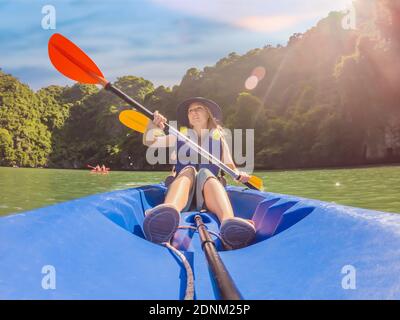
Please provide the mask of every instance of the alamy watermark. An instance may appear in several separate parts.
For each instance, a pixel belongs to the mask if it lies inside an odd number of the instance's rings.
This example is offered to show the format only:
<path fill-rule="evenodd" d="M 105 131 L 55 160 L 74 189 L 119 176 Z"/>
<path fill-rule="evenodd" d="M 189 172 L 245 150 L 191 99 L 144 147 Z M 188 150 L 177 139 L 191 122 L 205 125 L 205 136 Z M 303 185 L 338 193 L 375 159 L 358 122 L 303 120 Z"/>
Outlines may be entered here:
<path fill-rule="evenodd" d="M 355 290 L 356 288 L 356 268 L 352 265 L 346 265 L 342 267 L 341 272 L 344 276 L 342 279 L 341 283 L 342 289 L 347 290 Z"/>
<path fill-rule="evenodd" d="M 56 288 L 56 270 L 54 266 L 52 265 L 44 265 L 41 270 L 41 273 L 45 275 L 42 278 L 41 285 L 44 290 L 55 290 Z"/>
<path fill-rule="evenodd" d="M 146 159 L 148 163 L 152 165 L 159 164 L 177 164 L 178 160 L 182 165 L 191 164 L 212 164 L 216 162 L 213 159 L 205 154 L 209 153 L 218 160 L 224 160 L 225 164 L 230 164 L 231 160 L 242 170 L 248 172 L 252 172 L 254 168 L 254 129 L 236 129 L 232 130 L 224 128 L 221 132 L 215 129 L 204 129 L 200 132 L 202 137 L 200 144 L 196 132 L 192 129 L 185 130 L 184 136 L 200 146 L 200 150 L 189 143 L 184 139 L 177 137 L 177 141 L 183 141 L 182 146 L 178 150 L 176 140 L 172 143 L 166 143 L 162 145 L 158 143 L 148 148 L 146 154 Z M 157 136 L 158 128 L 148 130 L 146 136 L 152 137 Z M 176 128 L 176 122 L 171 120 L 170 125 Z M 227 149 L 229 154 L 225 155 L 222 151 Z M 199 152 L 203 155 L 198 157 Z"/>
<path fill-rule="evenodd" d="M 357 20 L 356 9 L 353 3 L 347 10 L 345 15 L 342 19 L 341 23 L 344 30 L 355 30 L 357 27 Z"/>
<path fill-rule="evenodd" d="M 45 16 L 43 16 L 41 21 L 41 25 L 44 30 L 47 30 L 52 29 L 52 30 L 56 29 L 56 10 L 54 6 L 52 5 L 44 5 L 42 8 L 41 13 Z"/>

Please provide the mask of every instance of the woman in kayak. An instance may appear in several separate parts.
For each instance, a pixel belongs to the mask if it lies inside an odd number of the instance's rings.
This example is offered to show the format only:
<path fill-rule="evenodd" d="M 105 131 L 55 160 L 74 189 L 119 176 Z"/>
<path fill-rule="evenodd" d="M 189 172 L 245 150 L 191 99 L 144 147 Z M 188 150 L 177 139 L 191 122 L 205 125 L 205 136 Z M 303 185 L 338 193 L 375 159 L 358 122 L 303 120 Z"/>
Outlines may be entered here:
<path fill-rule="evenodd" d="M 205 209 L 217 215 L 221 225 L 219 230 L 223 240 L 232 248 L 240 248 L 246 246 L 254 239 L 256 231 L 252 221 L 233 216 L 233 210 L 225 188 L 218 178 L 220 169 L 216 165 L 202 161 L 192 161 L 184 162 L 181 158 L 188 155 L 189 149 L 184 140 L 172 135 L 165 135 L 160 129 L 164 129 L 167 119 L 156 111 L 154 115 L 154 120 L 150 122 L 143 137 L 144 144 L 150 147 L 176 147 L 177 155 L 177 163 L 175 167 L 175 178 L 168 188 L 164 203 L 146 211 L 143 229 L 147 239 L 157 243 L 169 242 L 177 229 L 181 212 L 187 211 L 195 203 L 197 211 Z M 228 146 L 223 136 L 220 124 L 222 119 L 222 112 L 219 106 L 213 101 L 203 98 L 192 98 L 186 100 L 179 105 L 177 110 L 178 122 L 182 133 L 187 133 L 189 127 L 195 133 L 203 148 L 208 145 L 208 151 L 240 175 L 240 181 L 246 183 L 250 177 L 247 173 L 238 171 L 232 160 Z"/>

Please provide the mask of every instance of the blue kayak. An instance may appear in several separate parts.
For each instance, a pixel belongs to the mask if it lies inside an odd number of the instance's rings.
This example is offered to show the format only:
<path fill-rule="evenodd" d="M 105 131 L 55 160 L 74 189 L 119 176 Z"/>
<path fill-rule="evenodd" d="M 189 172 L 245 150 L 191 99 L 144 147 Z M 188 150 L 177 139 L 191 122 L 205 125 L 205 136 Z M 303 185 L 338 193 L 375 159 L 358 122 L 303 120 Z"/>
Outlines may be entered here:
<path fill-rule="evenodd" d="M 144 210 L 163 202 L 166 189 L 163 185 L 150 185 L 141 187 L 95 195 L 23 213 L 0 218 L 0 299 L 183 299 L 186 287 L 187 273 L 181 261 L 170 249 L 144 240 L 141 226 L 144 218 Z M 400 215 L 356 208 L 280 194 L 262 192 L 229 186 L 227 190 L 237 216 L 255 220 L 257 231 L 255 242 L 246 248 L 224 252 L 219 239 L 214 237 L 220 256 L 244 299 L 400 299 Z M 194 271 L 194 299 L 217 299 L 215 287 L 202 249 L 198 233 L 189 228 L 179 228 L 171 244 L 183 253 Z M 202 219 L 210 231 L 218 232 L 219 220 L 210 212 L 201 212 Z M 181 226 L 193 226 L 196 212 L 186 212 L 181 215 Z M 50 269 L 54 276 L 54 287 L 42 286 L 47 273 Z"/>

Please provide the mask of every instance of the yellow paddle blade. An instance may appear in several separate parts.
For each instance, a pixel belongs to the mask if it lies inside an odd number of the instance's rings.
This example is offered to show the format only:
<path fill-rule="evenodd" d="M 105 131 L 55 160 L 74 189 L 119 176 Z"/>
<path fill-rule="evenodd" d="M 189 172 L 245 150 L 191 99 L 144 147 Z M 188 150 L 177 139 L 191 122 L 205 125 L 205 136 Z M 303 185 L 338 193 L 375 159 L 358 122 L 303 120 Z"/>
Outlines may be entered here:
<path fill-rule="evenodd" d="M 119 115 L 119 119 L 121 123 L 122 123 L 129 128 L 130 128 L 141 133 L 144 133 L 148 124 L 150 120 L 150 119 L 141 113 L 135 110 L 123 110 Z"/>
<path fill-rule="evenodd" d="M 258 190 L 262 191 L 263 189 L 263 183 L 262 179 L 256 176 L 251 176 L 251 177 L 248 182 L 248 183 L 254 187 Z"/>

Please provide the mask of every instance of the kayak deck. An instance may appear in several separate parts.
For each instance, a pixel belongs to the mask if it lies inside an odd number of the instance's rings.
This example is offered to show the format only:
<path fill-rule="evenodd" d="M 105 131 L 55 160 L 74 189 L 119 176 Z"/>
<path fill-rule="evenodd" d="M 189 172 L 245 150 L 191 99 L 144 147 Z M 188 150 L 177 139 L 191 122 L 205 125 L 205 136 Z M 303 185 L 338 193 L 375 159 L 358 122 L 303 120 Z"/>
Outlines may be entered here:
<path fill-rule="evenodd" d="M 141 227 L 145 210 L 162 202 L 166 188 L 160 184 L 95 195 L 15 215 L 0 218 L 0 298 L 5 299 L 182 299 L 185 293 L 186 277 L 185 270 L 177 257 L 164 247 L 152 243 L 144 239 Z M 251 218 L 256 222 L 257 232 L 255 243 L 245 248 L 231 251 L 220 251 L 220 255 L 243 297 L 249 299 L 389 299 L 400 298 L 400 219 L 399 215 L 347 207 L 285 195 L 266 193 L 235 187 L 228 187 L 228 192 L 236 215 L 246 218 Z M 195 299 L 215 299 L 216 295 L 197 233 L 189 229 L 178 229 L 172 243 L 185 254 L 195 272 Z M 342 289 L 342 268 L 347 265 L 354 266 L 357 271 L 357 290 Z M 41 283 L 44 276 L 41 269 L 46 265 L 54 266 L 56 273 L 56 289 L 43 290 Z M 201 214 L 209 230 L 218 231 L 219 223 L 213 214 L 206 212 Z M 198 212 L 184 212 L 181 217 L 181 225 L 193 225 L 194 216 Z M 217 248 L 223 250 L 217 238 Z"/>

